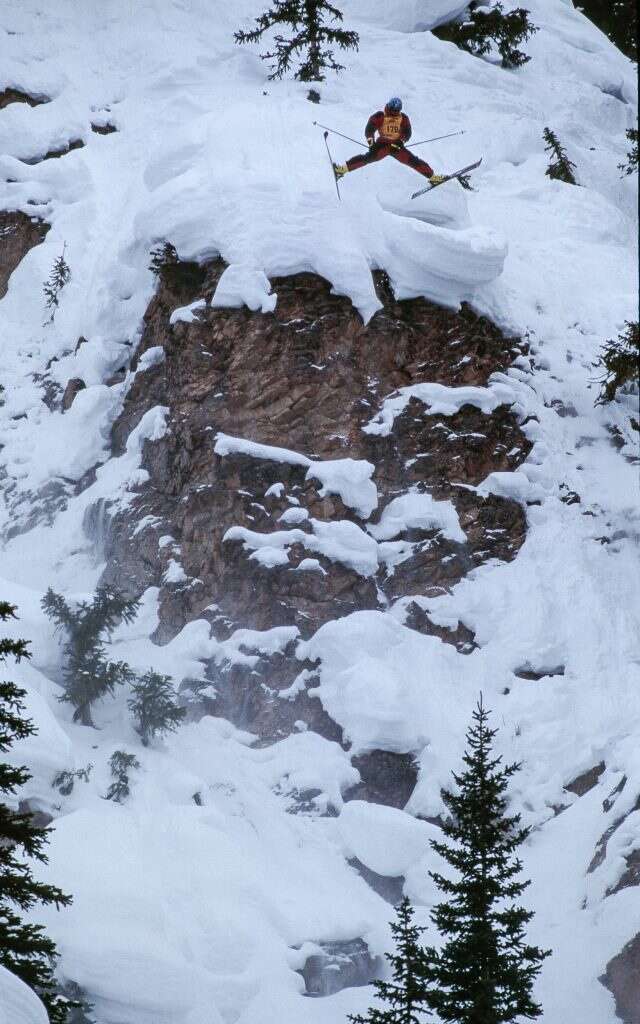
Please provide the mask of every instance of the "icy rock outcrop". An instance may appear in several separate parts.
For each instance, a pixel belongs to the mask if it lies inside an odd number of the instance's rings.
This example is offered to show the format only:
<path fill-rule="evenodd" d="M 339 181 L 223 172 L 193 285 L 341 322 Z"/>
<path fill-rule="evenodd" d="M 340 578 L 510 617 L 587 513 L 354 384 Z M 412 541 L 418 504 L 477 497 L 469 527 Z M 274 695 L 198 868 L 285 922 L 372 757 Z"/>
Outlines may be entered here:
<path fill-rule="evenodd" d="M 300 972 L 305 982 L 307 996 L 320 997 L 328 996 L 348 987 L 369 985 L 379 974 L 381 963 L 379 958 L 372 957 L 367 945 L 361 938 L 352 940 L 318 943 L 319 950 L 308 957 L 303 968 Z"/>

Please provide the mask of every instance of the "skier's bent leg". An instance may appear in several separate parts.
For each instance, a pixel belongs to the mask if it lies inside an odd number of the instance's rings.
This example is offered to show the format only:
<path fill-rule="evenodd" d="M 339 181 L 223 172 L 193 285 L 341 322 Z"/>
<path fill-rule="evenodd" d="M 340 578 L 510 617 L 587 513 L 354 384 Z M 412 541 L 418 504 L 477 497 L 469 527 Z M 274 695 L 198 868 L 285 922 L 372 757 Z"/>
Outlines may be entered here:
<path fill-rule="evenodd" d="M 355 156 L 346 161 L 346 165 L 349 171 L 354 171 L 368 164 L 384 158 L 391 152 L 389 145 L 376 142 L 371 146 L 367 152 Z"/>
<path fill-rule="evenodd" d="M 391 151 L 395 159 L 404 164 L 410 167 L 426 178 L 430 178 L 434 173 L 429 164 L 419 158 L 409 150 L 404 147 L 400 149 Z"/>

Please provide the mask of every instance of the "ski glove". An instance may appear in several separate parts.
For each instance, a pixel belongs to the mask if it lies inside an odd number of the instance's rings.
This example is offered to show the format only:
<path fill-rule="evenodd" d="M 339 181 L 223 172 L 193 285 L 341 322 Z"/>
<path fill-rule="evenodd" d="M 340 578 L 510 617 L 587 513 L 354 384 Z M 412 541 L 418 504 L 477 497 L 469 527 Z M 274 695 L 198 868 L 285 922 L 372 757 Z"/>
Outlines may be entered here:
<path fill-rule="evenodd" d="M 366 140 L 369 147 L 369 148 L 373 146 L 374 142 L 374 141 L 373 137 L 368 137 Z"/>
<path fill-rule="evenodd" d="M 392 143 L 391 145 L 391 149 L 396 151 L 401 149 L 405 146 L 402 142 L 398 142 L 396 143 Z"/>
<path fill-rule="evenodd" d="M 441 183 L 445 180 L 445 176 L 436 174 L 435 173 L 428 179 L 429 183 L 433 186 L 437 185 Z"/>

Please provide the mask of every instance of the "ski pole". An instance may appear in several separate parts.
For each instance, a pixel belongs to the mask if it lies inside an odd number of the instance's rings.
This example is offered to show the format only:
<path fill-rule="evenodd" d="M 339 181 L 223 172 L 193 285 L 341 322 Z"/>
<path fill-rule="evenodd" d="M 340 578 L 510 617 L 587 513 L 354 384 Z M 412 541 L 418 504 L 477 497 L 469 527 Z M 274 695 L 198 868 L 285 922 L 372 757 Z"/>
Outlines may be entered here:
<path fill-rule="evenodd" d="M 430 142 L 438 141 L 444 139 L 455 136 L 460 135 L 466 132 L 462 130 L 456 132 L 422 141 L 409 144 L 406 148 L 410 148 Z"/>
<path fill-rule="evenodd" d="M 366 149 L 369 148 L 357 140 L 352 138 L 326 126 L 314 120 L 313 124 L 337 135 L 350 141 L 354 143 L 362 148 Z"/>

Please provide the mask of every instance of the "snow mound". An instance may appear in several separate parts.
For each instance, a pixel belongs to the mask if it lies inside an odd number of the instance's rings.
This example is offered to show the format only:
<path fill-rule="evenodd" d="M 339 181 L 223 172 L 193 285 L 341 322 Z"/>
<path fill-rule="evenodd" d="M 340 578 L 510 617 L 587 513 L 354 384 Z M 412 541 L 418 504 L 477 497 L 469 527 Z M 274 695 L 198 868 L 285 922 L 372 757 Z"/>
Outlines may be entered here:
<path fill-rule="evenodd" d="M 230 436 L 223 433 L 217 433 L 215 441 L 214 450 L 217 455 L 224 456 L 238 454 L 274 462 L 279 462 L 307 467 L 306 479 L 317 479 L 321 485 L 320 495 L 338 494 L 346 506 L 352 508 L 364 519 L 368 518 L 378 505 L 378 495 L 376 485 L 371 479 L 375 467 L 369 462 L 350 458 L 324 461 L 314 460 L 294 451 Z"/>
<path fill-rule="evenodd" d="M 0 1024 L 48 1024 L 48 1016 L 42 1003 L 31 989 L 18 978 L 0 965 Z"/>
<path fill-rule="evenodd" d="M 432 496 L 426 493 L 411 492 L 394 499 L 386 506 L 378 524 L 368 526 L 369 533 L 378 540 L 390 540 L 409 529 L 439 529 L 447 539 L 460 543 L 466 543 L 466 536 L 460 525 L 456 509 L 450 501 L 435 501 Z"/>
<path fill-rule="evenodd" d="M 245 305 L 253 311 L 259 310 L 263 313 L 273 312 L 276 306 L 277 295 L 271 292 L 271 287 L 268 279 L 263 272 L 248 264 L 232 264 L 223 271 L 210 304 L 214 308 L 237 308 Z"/>

